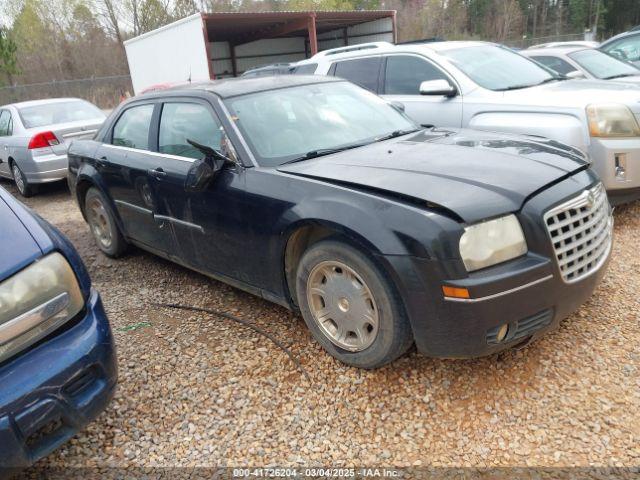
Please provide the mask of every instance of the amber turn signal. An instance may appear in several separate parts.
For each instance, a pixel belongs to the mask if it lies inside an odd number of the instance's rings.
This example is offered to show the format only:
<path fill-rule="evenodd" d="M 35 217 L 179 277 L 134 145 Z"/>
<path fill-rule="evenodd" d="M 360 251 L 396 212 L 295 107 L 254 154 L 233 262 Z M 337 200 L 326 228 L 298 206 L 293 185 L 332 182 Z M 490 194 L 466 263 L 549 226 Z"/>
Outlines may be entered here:
<path fill-rule="evenodd" d="M 466 299 L 470 298 L 469 292 L 467 288 L 455 287 L 443 285 L 442 288 L 443 292 L 446 297 L 458 298 L 462 298 Z"/>

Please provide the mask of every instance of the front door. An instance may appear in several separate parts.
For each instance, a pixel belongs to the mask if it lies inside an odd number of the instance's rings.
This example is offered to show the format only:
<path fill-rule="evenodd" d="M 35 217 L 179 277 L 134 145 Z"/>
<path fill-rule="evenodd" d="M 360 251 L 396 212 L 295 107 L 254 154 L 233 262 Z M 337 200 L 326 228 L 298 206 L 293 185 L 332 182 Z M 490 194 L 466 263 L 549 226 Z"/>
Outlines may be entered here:
<path fill-rule="evenodd" d="M 382 93 L 383 97 L 391 101 L 397 101 L 404 104 L 407 115 L 420 124 L 445 127 L 461 127 L 463 102 L 460 93 L 455 97 L 420 95 L 419 90 L 420 85 L 423 81 L 436 80 L 445 80 L 454 85 L 453 80 L 439 68 L 422 56 L 405 54 L 387 56 L 383 65 L 384 73 L 384 79 Z"/>
<path fill-rule="evenodd" d="M 227 148 L 223 146 L 225 135 L 218 117 L 209 103 L 200 99 L 187 98 L 166 101 L 162 107 L 159 124 L 157 152 L 166 159 L 165 167 L 166 177 L 158 182 L 160 202 L 158 209 L 164 220 L 169 223 L 175 236 L 176 254 L 182 262 L 202 272 L 226 276 L 251 283 L 240 273 L 246 251 L 243 246 L 243 223 L 245 195 L 244 175 L 241 167 L 225 166 L 206 190 L 199 192 L 187 192 L 184 187 L 187 173 L 195 160 L 203 157 L 203 153 L 191 145 L 188 140 L 225 152 Z"/>

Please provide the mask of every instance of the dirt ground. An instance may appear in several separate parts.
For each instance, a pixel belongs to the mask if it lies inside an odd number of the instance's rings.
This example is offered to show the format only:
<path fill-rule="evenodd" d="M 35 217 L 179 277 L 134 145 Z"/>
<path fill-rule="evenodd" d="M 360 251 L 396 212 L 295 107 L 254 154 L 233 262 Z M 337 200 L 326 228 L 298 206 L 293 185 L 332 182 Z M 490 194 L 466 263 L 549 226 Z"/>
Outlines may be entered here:
<path fill-rule="evenodd" d="M 118 261 L 101 255 L 64 184 L 46 186 L 39 195 L 24 202 L 60 229 L 74 242 L 92 275 L 94 287 L 101 293 L 117 342 L 120 373 L 118 393 L 105 413 L 67 444 L 37 464 L 31 472 L 44 467 L 294 466 L 635 466 L 640 466 L 640 203 L 617 209 L 613 258 L 606 277 L 589 302 L 562 323 L 561 328 L 520 351 L 511 351 L 478 360 L 433 360 L 413 352 L 384 368 L 372 372 L 346 367 L 325 354 L 313 340 L 301 318 L 280 307 L 136 249 Z M 204 314 L 172 311 L 153 305 L 160 301 L 215 308 L 253 322 L 287 344 L 311 376 L 309 382 L 279 347 L 242 325 Z M 15 194 L 14 186 L 3 180 L 0 185 Z"/>

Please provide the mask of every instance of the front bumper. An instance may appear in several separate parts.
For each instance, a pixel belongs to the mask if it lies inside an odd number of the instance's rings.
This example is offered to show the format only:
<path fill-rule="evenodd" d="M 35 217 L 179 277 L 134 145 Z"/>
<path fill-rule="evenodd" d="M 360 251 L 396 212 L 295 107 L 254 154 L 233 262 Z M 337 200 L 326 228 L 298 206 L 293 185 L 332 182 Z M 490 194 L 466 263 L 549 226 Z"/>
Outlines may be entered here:
<path fill-rule="evenodd" d="M 11 470 L 24 468 L 46 455 L 68 440 L 105 409 L 115 391 L 117 372 L 115 349 L 110 327 L 99 296 L 96 291 L 92 291 L 83 318 L 67 329 L 19 355 L 0 367 L 0 478 L 3 469 Z"/>
<path fill-rule="evenodd" d="M 565 283 L 556 262 L 552 244 L 544 225 L 543 214 L 554 206 L 564 202 L 595 182 L 596 178 L 590 171 L 581 173 L 544 191 L 529 201 L 518 214 L 529 246 L 529 252 L 523 257 L 480 271 L 457 276 L 451 273 L 460 272 L 459 260 L 449 262 L 405 256 L 386 256 L 380 260 L 386 262 L 402 297 L 413 330 L 415 342 L 420 352 L 428 356 L 450 358 L 467 358 L 483 356 L 532 341 L 554 328 L 588 299 L 605 274 L 611 250 L 609 249 L 603 262 L 587 276 L 573 283 Z M 442 285 L 466 287 L 471 298 L 463 300 L 445 298 L 442 292 Z M 510 324 L 505 341 L 496 342 L 496 332 L 503 324 Z"/>
<path fill-rule="evenodd" d="M 609 195 L 612 204 L 621 204 L 640 198 L 640 138 L 592 138 L 589 150 L 590 156 L 594 160 L 592 167 L 601 179 Z M 620 169 L 624 169 L 624 175 L 620 174 Z"/>

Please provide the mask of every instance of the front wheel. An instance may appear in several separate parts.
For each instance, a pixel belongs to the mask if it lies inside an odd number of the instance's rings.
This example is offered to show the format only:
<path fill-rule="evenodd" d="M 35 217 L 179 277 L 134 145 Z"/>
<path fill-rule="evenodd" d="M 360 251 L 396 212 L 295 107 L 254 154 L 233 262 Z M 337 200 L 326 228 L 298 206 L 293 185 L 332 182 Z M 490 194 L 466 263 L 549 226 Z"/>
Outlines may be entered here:
<path fill-rule="evenodd" d="M 407 351 L 414 339 L 400 300 L 380 268 L 359 250 L 346 243 L 336 240 L 325 240 L 313 245 L 303 256 L 297 269 L 296 288 L 298 304 L 305 322 L 315 338 L 327 352 L 344 363 L 361 368 L 376 368 L 393 361 Z"/>

